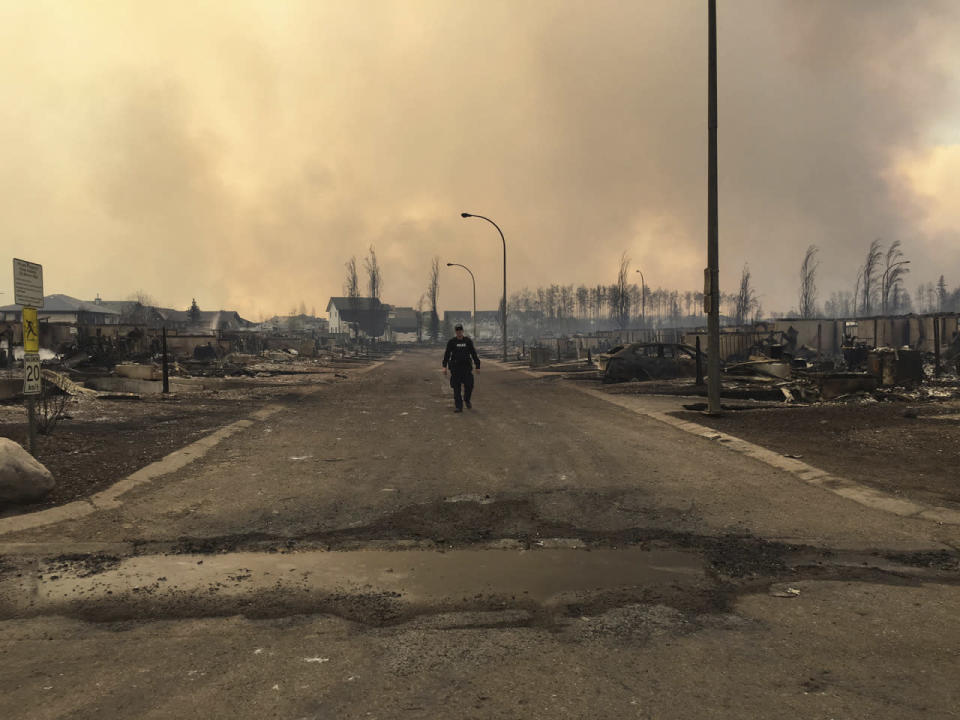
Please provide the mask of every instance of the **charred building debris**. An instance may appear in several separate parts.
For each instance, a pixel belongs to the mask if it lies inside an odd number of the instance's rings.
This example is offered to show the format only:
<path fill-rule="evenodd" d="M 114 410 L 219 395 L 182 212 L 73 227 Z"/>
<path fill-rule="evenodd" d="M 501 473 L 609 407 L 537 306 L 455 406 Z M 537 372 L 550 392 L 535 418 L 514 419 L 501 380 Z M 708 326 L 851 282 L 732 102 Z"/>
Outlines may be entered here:
<path fill-rule="evenodd" d="M 393 348 L 391 330 L 417 331 L 404 309 L 380 304 L 363 319 L 359 333 L 349 333 L 350 328 L 330 328 L 329 320 L 302 313 L 253 323 L 232 310 L 202 311 L 194 304 L 188 311 L 149 306 L 136 301 L 81 300 L 64 295 L 46 296 L 40 319 L 40 342 L 45 392 L 61 393 L 78 398 L 96 396 L 131 397 L 162 392 L 164 346 L 166 351 L 169 392 L 182 392 L 274 382 L 289 382 L 293 376 L 336 370 L 336 366 L 367 361 Z M 0 400 L 13 400 L 22 394 L 22 374 L 17 368 L 23 350 L 19 305 L 0 306 Z"/>
<path fill-rule="evenodd" d="M 794 403 L 867 399 L 915 401 L 960 398 L 960 313 L 844 319 L 787 319 L 724 328 L 719 339 L 724 391 L 728 397 L 748 397 Z M 521 350 L 532 366 L 542 370 L 594 372 L 604 383 L 646 382 L 645 392 L 700 394 L 696 378 L 702 379 L 710 349 L 703 329 L 641 329 L 603 331 L 592 335 L 540 338 Z"/>

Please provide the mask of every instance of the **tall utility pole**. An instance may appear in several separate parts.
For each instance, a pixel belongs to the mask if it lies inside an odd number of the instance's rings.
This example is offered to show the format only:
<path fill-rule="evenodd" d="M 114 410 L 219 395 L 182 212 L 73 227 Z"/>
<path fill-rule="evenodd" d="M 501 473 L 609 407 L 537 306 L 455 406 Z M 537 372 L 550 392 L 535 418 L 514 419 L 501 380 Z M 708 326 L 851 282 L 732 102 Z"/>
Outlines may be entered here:
<path fill-rule="evenodd" d="M 720 348 L 718 228 L 718 176 L 717 141 L 718 120 L 717 105 L 717 57 L 716 34 L 716 0 L 708 0 L 708 188 L 708 244 L 707 293 L 709 298 L 708 313 L 708 414 L 717 415 L 721 413 L 720 392 Z"/>

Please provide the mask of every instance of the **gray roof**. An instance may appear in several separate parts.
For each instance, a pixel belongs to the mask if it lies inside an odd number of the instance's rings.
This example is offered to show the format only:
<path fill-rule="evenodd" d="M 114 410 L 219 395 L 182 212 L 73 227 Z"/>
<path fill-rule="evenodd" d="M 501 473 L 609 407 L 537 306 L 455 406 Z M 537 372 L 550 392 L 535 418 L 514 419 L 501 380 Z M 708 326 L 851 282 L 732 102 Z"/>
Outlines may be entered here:
<path fill-rule="evenodd" d="M 44 307 L 38 310 L 42 313 L 55 313 L 80 312 L 97 313 L 107 315 L 120 315 L 121 311 L 105 304 L 99 304 L 95 302 L 85 301 L 62 294 L 44 295 Z M 20 310 L 22 306 L 15 304 L 0 307 L 0 311 L 11 312 Z"/>
<path fill-rule="evenodd" d="M 369 310 L 379 308 L 382 304 L 377 298 L 363 297 L 352 298 L 348 297 L 330 297 L 326 311 L 329 312 L 331 306 L 335 306 L 339 311 L 355 309 L 361 311 Z"/>

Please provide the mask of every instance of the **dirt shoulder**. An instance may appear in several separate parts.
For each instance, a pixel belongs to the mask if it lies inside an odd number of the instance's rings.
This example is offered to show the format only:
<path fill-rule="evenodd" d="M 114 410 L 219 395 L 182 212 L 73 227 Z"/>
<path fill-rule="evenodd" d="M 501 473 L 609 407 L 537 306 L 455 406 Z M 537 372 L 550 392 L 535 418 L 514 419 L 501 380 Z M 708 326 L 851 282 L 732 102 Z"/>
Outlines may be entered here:
<path fill-rule="evenodd" d="M 910 407 L 902 403 L 867 403 L 766 407 L 727 411 L 720 417 L 711 417 L 695 411 L 672 413 L 678 417 L 727 433 L 786 455 L 799 457 L 811 465 L 892 494 L 948 507 L 960 508 L 960 401 L 952 401 Z"/>
<path fill-rule="evenodd" d="M 57 485 L 41 502 L 27 505 L 0 505 L 0 517 L 25 513 L 60 505 L 90 496 L 135 471 L 234 421 L 245 418 L 266 404 L 295 401 L 303 397 L 303 391 L 345 380 L 366 362 L 346 366 L 317 367 L 314 371 L 235 381 L 229 389 L 192 391 L 160 395 L 96 397 L 79 396 L 67 398 L 64 416 L 50 435 L 37 435 L 37 459 L 50 470 Z M 0 405 L 0 436 L 25 445 L 27 438 L 26 412 L 22 402 L 11 401 Z"/>

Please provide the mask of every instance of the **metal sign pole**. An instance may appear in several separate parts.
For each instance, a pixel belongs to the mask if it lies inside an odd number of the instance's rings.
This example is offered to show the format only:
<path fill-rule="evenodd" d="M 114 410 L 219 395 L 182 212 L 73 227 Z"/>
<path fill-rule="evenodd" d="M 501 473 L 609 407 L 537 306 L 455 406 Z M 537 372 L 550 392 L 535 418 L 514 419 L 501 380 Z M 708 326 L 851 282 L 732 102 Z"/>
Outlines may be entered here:
<path fill-rule="evenodd" d="M 42 380 L 39 352 L 39 326 L 37 308 L 44 307 L 43 288 L 43 270 L 42 265 L 19 259 L 13 258 L 13 272 L 15 303 L 22 306 L 21 319 L 22 339 L 24 350 L 24 394 L 26 398 L 28 421 L 28 451 L 35 456 L 36 448 L 36 417 L 35 396 L 41 392 Z M 12 346 L 9 349 L 12 356 Z"/>
<path fill-rule="evenodd" d="M 21 313 L 22 338 L 24 350 L 24 393 L 26 401 L 28 420 L 28 450 L 31 454 L 36 455 L 36 411 L 35 396 L 42 391 L 42 378 L 39 351 L 39 326 L 37 316 L 37 309 L 32 307 L 23 307 Z"/>
<path fill-rule="evenodd" d="M 26 396 L 26 402 L 28 418 L 28 445 L 27 450 L 32 455 L 36 456 L 36 423 L 35 398 L 31 395 Z"/>

